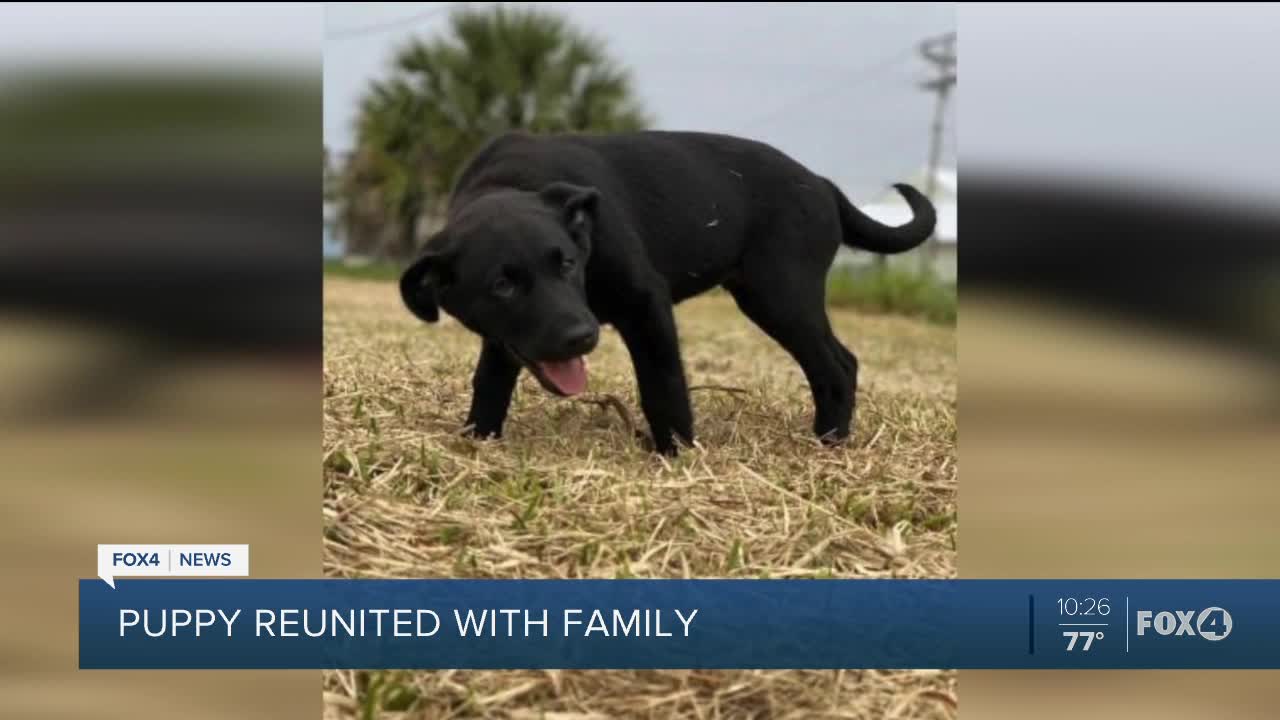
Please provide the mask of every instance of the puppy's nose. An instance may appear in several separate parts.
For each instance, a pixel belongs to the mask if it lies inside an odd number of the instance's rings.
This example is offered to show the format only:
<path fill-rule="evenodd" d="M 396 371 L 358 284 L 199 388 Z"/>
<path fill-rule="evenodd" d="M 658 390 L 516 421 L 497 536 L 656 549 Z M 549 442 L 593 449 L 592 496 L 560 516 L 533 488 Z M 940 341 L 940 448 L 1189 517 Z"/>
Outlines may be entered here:
<path fill-rule="evenodd" d="M 596 346 L 599 338 L 599 325 L 584 323 L 573 327 L 566 334 L 565 349 L 566 353 L 576 356 L 588 353 Z"/>

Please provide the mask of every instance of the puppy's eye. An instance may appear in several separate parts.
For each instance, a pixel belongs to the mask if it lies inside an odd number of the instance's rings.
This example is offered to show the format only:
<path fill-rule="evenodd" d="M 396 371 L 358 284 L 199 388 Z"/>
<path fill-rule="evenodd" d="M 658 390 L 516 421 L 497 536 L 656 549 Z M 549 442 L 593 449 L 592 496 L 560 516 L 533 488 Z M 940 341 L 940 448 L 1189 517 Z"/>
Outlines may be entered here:
<path fill-rule="evenodd" d="M 510 298 L 514 294 L 515 288 L 514 284 L 505 276 L 499 276 L 492 282 L 491 291 L 495 296 L 504 299 Z"/>
<path fill-rule="evenodd" d="M 572 274 L 576 267 L 576 259 L 572 257 L 565 257 L 561 260 L 560 271 L 566 277 Z"/>

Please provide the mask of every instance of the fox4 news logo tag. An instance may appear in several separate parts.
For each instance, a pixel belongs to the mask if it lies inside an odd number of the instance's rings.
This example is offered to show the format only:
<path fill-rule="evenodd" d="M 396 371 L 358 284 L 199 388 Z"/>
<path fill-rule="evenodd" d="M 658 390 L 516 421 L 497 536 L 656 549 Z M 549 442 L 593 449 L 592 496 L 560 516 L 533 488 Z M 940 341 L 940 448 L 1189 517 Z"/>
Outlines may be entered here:
<path fill-rule="evenodd" d="M 1195 610 L 1161 611 L 1157 612 L 1145 610 L 1136 611 L 1136 636 L 1143 636 L 1150 631 L 1162 636 L 1198 636 L 1210 641 L 1219 641 L 1224 639 L 1231 633 L 1233 624 L 1231 614 L 1226 610 L 1217 606 L 1204 609 L 1197 614 Z"/>

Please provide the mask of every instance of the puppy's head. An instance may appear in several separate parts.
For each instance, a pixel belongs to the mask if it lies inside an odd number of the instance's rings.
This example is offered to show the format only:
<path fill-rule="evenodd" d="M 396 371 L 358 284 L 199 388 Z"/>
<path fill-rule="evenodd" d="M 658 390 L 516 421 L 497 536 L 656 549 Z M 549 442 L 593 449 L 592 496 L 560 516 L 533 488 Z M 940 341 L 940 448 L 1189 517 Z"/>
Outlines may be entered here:
<path fill-rule="evenodd" d="M 590 256 L 598 195 L 596 189 L 556 182 L 535 193 L 510 190 L 495 191 L 473 200 L 450 221 L 449 225 L 428 242 L 423 253 L 402 275 L 399 288 L 406 306 L 421 319 L 435 323 L 441 308 L 475 333 L 505 346 L 550 392 L 567 396 L 586 390 L 585 355 L 595 348 L 599 337 L 599 324 L 587 305 L 583 273 Z"/>

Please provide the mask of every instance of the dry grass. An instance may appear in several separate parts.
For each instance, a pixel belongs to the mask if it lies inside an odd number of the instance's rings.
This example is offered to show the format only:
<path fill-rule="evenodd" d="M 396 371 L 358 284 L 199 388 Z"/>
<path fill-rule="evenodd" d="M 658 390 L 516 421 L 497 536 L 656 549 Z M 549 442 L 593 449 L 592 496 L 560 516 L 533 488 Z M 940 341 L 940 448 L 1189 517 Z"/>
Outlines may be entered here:
<path fill-rule="evenodd" d="M 688 577 L 951 577 L 955 576 L 956 442 L 955 329 L 905 319 L 832 311 L 837 332 L 861 359 L 861 381 L 856 438 L 847 448 L 822 449 L 810 434 L 811 400 L 798 365 L 737 312 L 730 298 L 714 295 L 687 302 L 677 310 L 686 366 L 693 391 L 699 446 L 669 460 L 642 450 L 626 427 L 626 414 L 643 426 L 627 354 L 611 331 L 591 358 L 591 395 L 573 402 L 552 398 L 524 374 L 501 442 L 479 442 L 457 436 L 470 398 L 470 374 L 479 342 L 454 322 L 425 327 L 402 309 L 392 284 L 325 278 L 324 506 L 326 575 L 341 577 L 683 578 Z M 485 671 L 407 672 L 327 672 L 325 679 L 325 717 L 496 717 L 500 718 L 725 717 L 954 718 L 955 673 L 931 671 Z"/>

